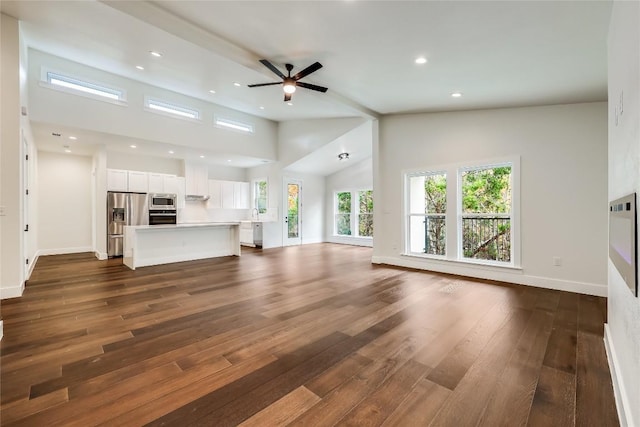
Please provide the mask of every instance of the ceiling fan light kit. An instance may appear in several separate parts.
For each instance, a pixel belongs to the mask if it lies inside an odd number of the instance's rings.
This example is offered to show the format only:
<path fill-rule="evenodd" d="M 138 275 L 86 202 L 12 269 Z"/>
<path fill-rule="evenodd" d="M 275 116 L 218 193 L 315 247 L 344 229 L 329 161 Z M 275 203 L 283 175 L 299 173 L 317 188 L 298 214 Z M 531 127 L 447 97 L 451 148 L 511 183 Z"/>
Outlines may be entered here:
<path fill-rule="evenodd" d="M 324 87 L 312 84 L 301 82 L 299 80 L 323 67 L 318 61 L 299 72 L 292 77 L 290 72 L 294 69 L 292 64 L 285 64 L 288 73 L 286 76 L 268 60 L 264 59 L 259 61 L 275 74 L 282 79 L 282 82 L 277 82 L 254 84 L 247 85 L 250 87 L 257 87 L 275 85 L 283 85 L 283 89 L 285 93 L 284 99 L 285 103 L 291 100 L 291 95 L 295 92 L 297 87 L 300 87 L 325 93 L 328 89 Z"/>
<path fill-rule="evenodd" d="M 338 159 L 341 161 L 344 161 L 349 159 L 349 153 L 343 152 L 338 155 Z"/>

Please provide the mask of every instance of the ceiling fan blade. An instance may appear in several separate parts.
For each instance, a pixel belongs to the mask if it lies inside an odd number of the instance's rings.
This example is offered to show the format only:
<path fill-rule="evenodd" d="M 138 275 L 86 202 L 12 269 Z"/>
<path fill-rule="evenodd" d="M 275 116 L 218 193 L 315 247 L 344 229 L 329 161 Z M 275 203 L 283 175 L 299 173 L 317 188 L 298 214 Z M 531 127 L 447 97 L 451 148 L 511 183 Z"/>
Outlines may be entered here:
<path fill-rule="evenodd" d="M 287 77 L 286 76 L 272 64 L 267 60 L 265 59 L 261 59 L 260 62 L 264 65 L 281 78 L 283 79 Z"/>
<path fill-rule="evenodd" d="M 296 82 L 296 85 L 300 87 L 317 91 L 324 92 L 322 93 L 327 92 L 328 88 L 312 84 L 301 82 Z"/>
<path fill-rule="evenodd" d="M 287 102 L 291 100 L 291 94 L 287 93 L 285 93 L 284 97 L 284 101 Z"/>
<path fill-rule="evenodd" d="M 315 63 L 302 70 L 292 77 L 294 80 L 298 80 L 316 71 L 321 68 L 322 68 L 322 66 L 319 62 L 315 62 Z"/>
<path fill-rule="evenodd" d="M 265 86 L 276 85 L 280 85 L 283 83 L 281 82 L 275 82 L 271 83 L 267 83 L 257 84 L 251 84 L 247 86 L 249 87 L 258 87 Z"/>

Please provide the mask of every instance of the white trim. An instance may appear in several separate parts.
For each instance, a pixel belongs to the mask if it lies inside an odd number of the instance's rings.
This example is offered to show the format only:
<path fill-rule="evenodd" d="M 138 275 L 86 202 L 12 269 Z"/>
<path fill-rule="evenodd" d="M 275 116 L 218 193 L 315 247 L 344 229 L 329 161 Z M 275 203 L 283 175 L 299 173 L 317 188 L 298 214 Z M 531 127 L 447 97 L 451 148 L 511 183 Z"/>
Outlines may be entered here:
<path fill-rule="evenodd" d="M 99 260 L 104 260 L 108 259 L 108 254 L 106 253 L 101 252 L 97 251 L 94 251 L 94 253 L 95 257 Z"/>
<path fill-rule="evenodd" d="M 43 256 L 51 255 L 70 254 L 75 253 L 90 252 L 94 252 L 92 246 L 84 246 L 82 247 L 56 248 L 46 249 L 41 249 L 36 252 L 36 257 Z"/>
<path fill-rule="evenodd" d="M 489 280 L 493 280 L 517 284 L 597 296 L 607 297 L 607 286 L 602 284 L 581 282 L 557 279 L 546 277 L 526 275 L 522 270 L 499 267 L 461 263 L 441 262 L 429 259 L 418 259 L 414 257 L 402 257 L 374 256 L 371 262 L 375 264 L 385 264 L 416 269 L 470 277 Z"/>
<path fill-rule="evenodd" d="M 621 371 L 618 369 L 619 363 L 609 328 L 608 323 L 604 323 L 604 341 L 608 364 L 610 369 L 616 406 L 619 419 L 620 425 L 624 427 L 631 426 L 635 426 L 631 409 L 629 398 L 625 391 L 624 382 L 624 377 L 621 376 Z"/>
<path fill-rule="evenodd" d="M 330 243 L 343 244 L 349 245 L 360 246 L 373 247 L 373 237 L 343 236 L 333 235 L 328 237 L 326 241 Z"/>
<path fill-rule="evenodd" d="M 36 251 L 34 255 L 33 260 L 31 260 L 29 264 L 29 268 L 27 272 L 27 276 L 24 280 L 28 280 L 30 277 L 32 273 L 39 258 L 40 253 L 38 252 L 40 251 Z"/>
<path fill-rule="evenodd" d="M 197 123 L 202 123 L 202 111 L 196 108 L 184 105 L 182 105 L 146 95 L 144 97 L 144 110 L 156 114 Z M 195 117 L 187 116 L 192 113 Z"/>
<path fill-rule="evenodd" d="M 23 281 L 19 286 L 11 287 L 4 287 L 0 288 L 0 300 L 2 300 L 12 298 L 21 297 L 24 291 L 25 286 Z"/>
<path fill-rule="evenodd" d="M 3 320 L 0 320 L 0 341 L 2 340 L 3 336 Z"/>
<path fill-rule="evenodd" d="M 39 85 L 42 87 L 66 93 L 91 99 L 123 106 L 127 106 L 127 95 L 126 90 L 100 82 L 89 79 L 77 77 L 71 74 L 51 69 L 47 67 L 41 67 L 41 73 Z M 116 99 L 60 85 L 50 83 L 49 73 L 57 76 L 82 83 L 84 83 L 105 89 L 105 92 L 112 91 L 118 98 Z"/>
<path fill-rule="evenodd" d="M 229 130 L 239 132 L 245 134 L 254 134 L 254 125 L 252 124 L 226 118 L 218 115 L 214 115 L 214 126 L 221 129 Z"/>

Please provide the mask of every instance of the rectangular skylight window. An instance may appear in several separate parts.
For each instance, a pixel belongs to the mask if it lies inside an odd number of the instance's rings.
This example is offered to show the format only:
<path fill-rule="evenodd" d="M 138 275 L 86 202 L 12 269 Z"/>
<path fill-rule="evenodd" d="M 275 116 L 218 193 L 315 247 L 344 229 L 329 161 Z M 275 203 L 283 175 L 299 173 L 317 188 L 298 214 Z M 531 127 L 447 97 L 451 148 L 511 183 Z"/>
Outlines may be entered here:
<path fill-rule="evenodd" d="M 71 77 L 52 72 L 46 72 L 46 82 L 54 86 L 80 92 L 91 95 L 118 101 L 124 101 L 124 91 L 92 83 Z"/>
<path fill-rule="evenodd" d="M 249 133 L 254 133 L 253 126 L 250 124 L 244 123 L 227 119 L 226 118 L 216 117 L 215 120 L 215 126 L 231 129 Z"/>
<path fill-rule="evenodd" d="M 146 107 L 153 111 L 158 112 L 165 113 L 176 116 L 184 118 L 199 120 L 201 115 L 199 110 L 162 101 L 150 98 L 146 98 L 145 103 L 146 103 Z"/>

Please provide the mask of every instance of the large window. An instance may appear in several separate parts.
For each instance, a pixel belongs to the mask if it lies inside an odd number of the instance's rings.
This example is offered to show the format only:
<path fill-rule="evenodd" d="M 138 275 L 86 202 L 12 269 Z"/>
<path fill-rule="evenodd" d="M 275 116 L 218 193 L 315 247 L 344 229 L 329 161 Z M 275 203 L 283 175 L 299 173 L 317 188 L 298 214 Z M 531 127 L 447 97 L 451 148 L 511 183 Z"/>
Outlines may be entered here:
<path fill-rule="evenodd" d="M 462 203 L 461 209 L 462 253 L 465 258 L 490 260 L 494 261 L 511 262 L 511 207 L 512 203 L 511 166 L 504 166 L 488 167 L 462 170 L 460 176 Z"/>
<path fill-rule="evenodd" d="M 340 236 L 363 237 L 373 237 L 373 194 L 372 190 L 363 190 L 359 191 L 344 191 L 335 193 L 334 212 L 334 234 Z"/>
<path fill-rule="evenodd" d="M 351 223 L 352 201 L 351 192 L 338 192 L 336 196 L 335 230 L 337 235 L 346 236 L 352 235 L 351 230 Z"/>
<path fill-rule="evenodd" d="M 358 213 L 358 235 L 365 237 L 373 237 L 373 194 L 372 190 L 358 191 L 359 208 Z"/>
<path fill-rule="evenodd" d="M 518 266 L 519 262 L 517 226 L 517 201 L 519 160 L 485 164 L 449 166 L 436 169 L 432 172 L 412 172 L 405 175 L 407 201 L 405 210 L 406 214 L 405 254 L 450 260 L 499 265 Z"/>
<path fill-rule="evenodd" d="M 446 223 L 447 201 L 446 195 L 447 185 L 447 179 L 446 172 L 436 172 L 432 173 L 419 173 L 408 177 L 410 198 L 409 211 L 409 234 L 410 252 L 415 253 L 423 253 L 431 255 L 444 256 L 446 252 Z"/>

